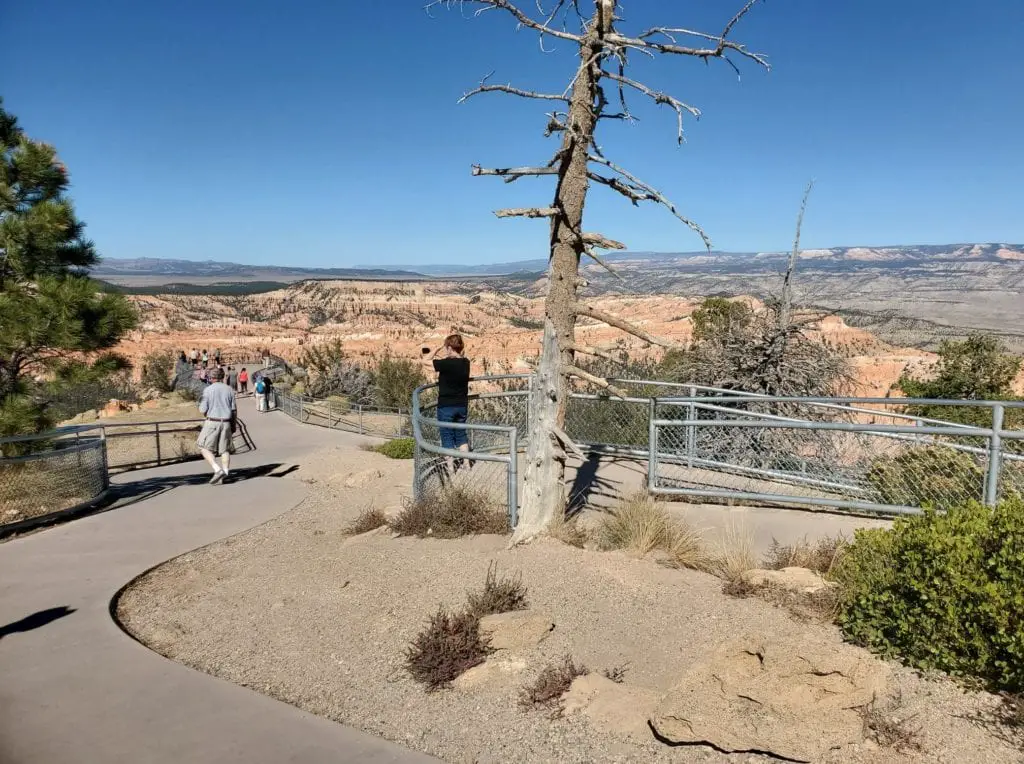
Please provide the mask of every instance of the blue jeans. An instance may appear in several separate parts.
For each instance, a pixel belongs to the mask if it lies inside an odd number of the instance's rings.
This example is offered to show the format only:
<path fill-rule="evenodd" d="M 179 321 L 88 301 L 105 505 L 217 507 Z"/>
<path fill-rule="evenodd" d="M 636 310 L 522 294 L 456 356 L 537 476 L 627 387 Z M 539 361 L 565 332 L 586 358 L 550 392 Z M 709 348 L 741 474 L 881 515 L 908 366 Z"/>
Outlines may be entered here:
<path fill-rule="evenodd" d="M 463 429 L 448 428 L 441 426 L 440 431 L 440 438 L 442 447 L 450 449 L 458 449 L 461 445 L 468 444 L 467 431 Z M 466 423 L 467 418 L 467 405 L 449 405 L 437 407 L 437 419 L 441 422 Z"/>

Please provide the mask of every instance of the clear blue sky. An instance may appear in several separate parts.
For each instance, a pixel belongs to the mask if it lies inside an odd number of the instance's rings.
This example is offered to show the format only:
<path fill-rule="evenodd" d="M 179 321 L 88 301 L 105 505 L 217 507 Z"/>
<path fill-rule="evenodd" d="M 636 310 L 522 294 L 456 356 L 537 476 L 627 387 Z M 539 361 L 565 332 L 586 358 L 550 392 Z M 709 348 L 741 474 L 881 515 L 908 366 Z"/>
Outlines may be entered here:
<path fill-rule="evenodd" d="M 525 179 L 513 185 L 469 175 L 472 162 L 495 166 L 543 163 L 556 145 L 542 136 L 548 104 L 487 94 L 457 106 L 458 96 L 493 68 L 495 81 L 560 91 L 573 70 L 568 42 L 549 55 L 498 11 L 470 21 L 451 11 L 425 16 L 421 0 L 179 0 L 153 3 L 137 0 L 0 0 L 0 91 L 29 134 L 56 144 L 71 172 L 75 202 L 102 254 L 113 257 L 173 257 L 320 266 L 498 262 L 546 255 L 545 222 L 494 219 L 491 209 L 549 202 L 551 179 Z M 1024 69 L 1019 36 L 1024 24 L 1023 0 L 770 0 L 755 7 L 733 35 L 771 58 L 771 74 L 746 65 L 740 82 L 726 66 L 683 59 L 637 62 L 637 74 L 703 109 L 703 119 L 687 124 L 688 143 L 675 147 L 673 114 L 633 101 L 642 122 L 630 128 L 611 125 L 601 140 L 607 153 L 671 196 L 709 232 L 717 249 L 780 250 L 790 245 L 796 209 L 806 179 L 818 179 L 804 228 L 806 246 L 991 241 L 1024 242 Z M 619 196 L 598 189 L 588 205 L 588 226 L 640 250 L 696 250 L 701 241 L 660 208 L 634 209 Z M 626 32 L 656 23 L 718 31 L 742 0 L 625 0 Z"/>

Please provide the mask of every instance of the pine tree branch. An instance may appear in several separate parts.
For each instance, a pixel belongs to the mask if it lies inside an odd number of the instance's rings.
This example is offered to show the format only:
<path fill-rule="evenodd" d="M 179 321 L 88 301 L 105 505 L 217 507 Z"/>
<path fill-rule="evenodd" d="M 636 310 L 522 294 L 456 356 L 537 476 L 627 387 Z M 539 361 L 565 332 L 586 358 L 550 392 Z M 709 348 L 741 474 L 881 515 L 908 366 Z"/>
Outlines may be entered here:
<path fill-rule="evenodd" d="M 611 265 L 607 263 L 588 246 L 585 245 L 583 251 L 584 254 L 592 259 L 601 267 L 607 271 L 616 278 L 624 281 L 623 277 Z"/>
<path fill-rule="evenodd" d="M 563 365 L 560 370 L 563 375 L 567 377 L 576 377 L 584 380 L 598 387 L 607 391 L 620 398 L 626 398 L 628 394 L 605 379 L 587 372 L 580 368 L 572 365 Z"/>
<path fill-rule="evenodd" d="M 667 348 L 674 348 L 678 345 L 671 341 L 651 334 L 632 323 L 600 310 L 578 302 L 575 308 L 575 315 L 588 317 L 618 329 L 654 345 Z"/>
<path fill-rule="evenodd" d="M 515 217 L 539 218 L 548 217 L 554 217 L 558 215 L 558 209 L 551 206 L 547 208 L 509 208 L 496 210 L 494 213 L 498 218 Z"/>
<path fill-rule="evenodd" d="M 586 456 L 576 443 L 560 428 L 556 426 L 551 426 L 551 433 L 555 438 L 561 442 L 565 450 L 572 452 L 576 456 L 582 460 Z"/>
<path fill-rule="evenodd" d="M 583 234 L 582 239 L 585 244 L 605 249 L 622 250 L 626 249 L 626 245 L 620 242 L 608 238 L 598 233 L 592 232 L 587 232 Z"/>

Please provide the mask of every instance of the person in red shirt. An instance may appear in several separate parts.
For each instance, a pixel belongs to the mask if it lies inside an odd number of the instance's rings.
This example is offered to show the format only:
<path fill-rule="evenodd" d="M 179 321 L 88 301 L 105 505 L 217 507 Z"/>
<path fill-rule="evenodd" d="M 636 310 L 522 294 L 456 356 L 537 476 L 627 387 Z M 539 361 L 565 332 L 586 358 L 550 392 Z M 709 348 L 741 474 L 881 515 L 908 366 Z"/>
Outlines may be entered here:
<path fill-rule="evenodd" d="M 246 368 L 244 366 L 240 372 L 238 376 L 238 381 L 240 388 L 240 392 L 245 395 L 248 391 L 248 386 L 249 376 Z"/>

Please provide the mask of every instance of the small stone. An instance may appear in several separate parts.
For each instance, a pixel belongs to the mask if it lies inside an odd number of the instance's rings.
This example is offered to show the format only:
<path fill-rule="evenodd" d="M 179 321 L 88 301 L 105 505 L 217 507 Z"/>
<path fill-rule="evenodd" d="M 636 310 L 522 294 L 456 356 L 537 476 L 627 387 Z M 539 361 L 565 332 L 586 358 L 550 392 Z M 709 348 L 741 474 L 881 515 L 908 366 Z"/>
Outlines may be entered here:
<path fill-rule="evenodd" d="M 743 581 L 753 586 L 776 585 L 790 591 L 811 594 L 835 586 L 834 582 L 827 581 L 818 573 L 809 569 L 800 567 L 788 567 L 778 570 L 753 569 L 746 571 L 742 574 Z"/>
<path fill-rule="evenodd" d="M 595 727 L 603 732 L 619 737 L 642 741 L 650 740 L 652 736 L 647 720 L 658 706 L 661 694 L 649 689 L 617 683 L 599 674 L 590 673 L 576 678 L 563 698 L 563 708 L 566 715 L 579 713 L 586 717 Z"/>
<path fill-rule="evenodd" d="M 525 610 L 485 616 L 480 620 L 479 629 L 481 636 L 490 636 L 490 646 L 496 650 L 514 650 L 534 647 L 544 640 L 554 628 L 554 621 L 545 614 L 530 610 Z"/>
<path fill-rule="evenodd" d="M 468 670 L 453 681 L 453 686 L 461 690 L 470 690 L 483 685 L 517 676 L 526 671 L 527 667 L 526 661 L 520 658 L 492 656 L 483 663 Z"/>

